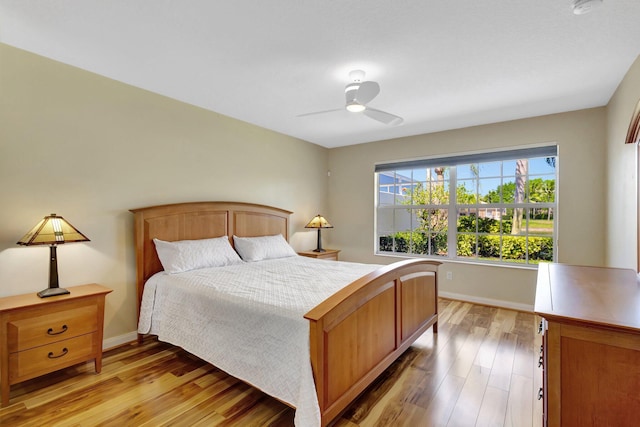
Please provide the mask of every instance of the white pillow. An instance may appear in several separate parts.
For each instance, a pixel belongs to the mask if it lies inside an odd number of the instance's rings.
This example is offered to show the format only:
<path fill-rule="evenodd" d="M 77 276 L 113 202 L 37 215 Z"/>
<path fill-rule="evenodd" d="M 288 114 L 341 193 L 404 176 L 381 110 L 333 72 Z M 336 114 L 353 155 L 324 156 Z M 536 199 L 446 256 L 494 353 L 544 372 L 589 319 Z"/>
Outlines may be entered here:
<path fill-rule="evenodd" d="M 255 237 L 241 237 L 233 236 L 235 249 L 243 260 L 248 262 L 296 256 L 297 254 L 280 233 L 279 235 Z"/>
<path fill-rule="evenodd" d="M 165 271 L 169 273 L 176 273 L 203 268 L 224 266 L 238 264 L 243 262 L 231 246 L 227 236 L 224 237 L 196 240 L 186 240 L 170 242 L 160 240 L 155 238 L 153 239 L 156 249 L 159 258 Z"/>

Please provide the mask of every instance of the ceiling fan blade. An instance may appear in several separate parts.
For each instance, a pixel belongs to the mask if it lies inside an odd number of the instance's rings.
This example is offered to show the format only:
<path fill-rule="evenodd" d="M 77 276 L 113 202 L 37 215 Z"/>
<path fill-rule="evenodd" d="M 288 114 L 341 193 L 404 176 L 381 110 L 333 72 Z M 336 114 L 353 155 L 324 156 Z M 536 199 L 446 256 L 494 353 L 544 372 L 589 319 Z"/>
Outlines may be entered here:
<path fill-rule="evenodd" d="M 298 117 L 303 117 L 307 116 L 323 114 L 337 111 L 341 111 L 345 109 L 343 108 L 336 108 L 338 109 L 333 109 L 320 111 L 307 113 L 302 114 L 295 116 Z"/>
<path fill-rule="evenodd" d="M 403 122 L 403 118 L 394 115 L 386 112 L 374 109 L 367 107 L 362 113 L 368 117 L 388 125 L 399 125 Z"/>
<path fill-rule="evenodd" d="M 380 87 L 377 82 L 369 81 L 365 81 L 360 84 L 358 89 L 355 95 L 355 101 L 363 105 L 368 103 L 372 100 L 378 95 L 380 91 Z"/>

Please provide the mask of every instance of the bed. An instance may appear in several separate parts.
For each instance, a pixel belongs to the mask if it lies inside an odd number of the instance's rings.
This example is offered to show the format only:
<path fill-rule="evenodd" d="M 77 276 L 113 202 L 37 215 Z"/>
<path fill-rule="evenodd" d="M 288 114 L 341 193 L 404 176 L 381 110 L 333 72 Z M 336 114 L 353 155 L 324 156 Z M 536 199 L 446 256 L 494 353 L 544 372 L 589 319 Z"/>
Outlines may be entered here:
<path fill-rule="evenodd" d="M 437 333 L 437 269 L 439 262 L 421 259 L 401 261 L 376 268 L 353 263 L 359 275 L 303 313 L 295 328 L 305 334 L 302 346 L 305 352 L 301 370 L 300 396 L 293 397 L 274 386 L 281 378 L 261 379 L 244 370 L 225 369 L 225 364 L 204 348 L 204 338 L 196 340 L 203 347 L 191 349 L 180 337 L 193 334 L 192 330 L 177 331 L 169 339 L 158 334 L 159 339 L 178 345 L 218 367 L 296 408 L 295 422 L 297 426 L 328 425 L 377 377 L 422 334 L 431 327 Z M 155 247 L 154 238 L 169 242 L 217 238 L 227 235 L 233 245 L 231 236 L 252 237 L 281 235 L 288 241 L 290 211 L 257 204 L 230 202 L 192 202 L 133 209 L 137 273 L 138 315 L 148 316 L 143 305 L 144 285 L 156 283 L 168 274 L 164 272 Z M 346 276 L 349 263 L 313 259 L 294 256 L 290 261 L 303 269 L 312 268 L 310 262 L 345 271 Z M 261 375 L 277 375 L 277 369 L 270 366 L 263 369 Z M 201 337 L 217 334 L 215 330 L 202 329 Z M 238 267 L 232 266 L 223 268 L 232 277 Z M 147 327 L 138 331 L 153 333 L 153 328 Z M 217 308 L 206 312 L 222 312 L 223 308 Z M 274 265 L 281 261 L 271 260 Z"/>

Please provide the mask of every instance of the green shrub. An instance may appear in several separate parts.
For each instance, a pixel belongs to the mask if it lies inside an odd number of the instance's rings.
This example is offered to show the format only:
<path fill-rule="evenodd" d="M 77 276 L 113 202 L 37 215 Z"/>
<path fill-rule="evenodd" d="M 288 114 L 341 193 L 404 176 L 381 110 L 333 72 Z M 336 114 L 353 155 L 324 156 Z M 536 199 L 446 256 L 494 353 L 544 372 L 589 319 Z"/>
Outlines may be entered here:
<path fill-rule="evenodd" d="M 505 261 L 518 261 L 525 262 L 527 258 L 527 240 L 528 242 L 528 262 L 553 261 L 553 237 L 533 237 L 502 235 L 502 254 L 500 246 L 500 235 L 478 235 L 476 240 L 476 234 L 458 234 L 456 252 L 459 257 L 477 257 L 481 259 L 501 259 Z M 429 235 L 422 233 L 398 232 L 392 235 L 380 237 L 379 244 L 380 251 L 424 255 L 447 255 L 447 238 L 446 233 Z"/>
<path fill-rule="evenodd" d="M 477 232 L 482 233 L 497 234 L 501 232 L 500 227 L 501 220 L 489 218 L 479 218 L 475 215 L 466 215 L 458 217 L 458 221 L 457 230 L 460 232 L 469 232 L 476 233 L 476 221 L 478 225 Z M 511 233 L 512 223 L 512 219 L 504 219 L 503 216 L 502 224 L 503 230 L 501 231 L 505 234 Z"/>
<path fill-rule="evenodd" d="M 408 253 L 422 255 L 445 255 L 447 252 L 447 238 L 446 234 L 433 234 L 428 237 L 423 233 L 398 232 L 390 236 L 381 236 L 379 242 L 379 247 L 380 251 L 403 253 Z"/>

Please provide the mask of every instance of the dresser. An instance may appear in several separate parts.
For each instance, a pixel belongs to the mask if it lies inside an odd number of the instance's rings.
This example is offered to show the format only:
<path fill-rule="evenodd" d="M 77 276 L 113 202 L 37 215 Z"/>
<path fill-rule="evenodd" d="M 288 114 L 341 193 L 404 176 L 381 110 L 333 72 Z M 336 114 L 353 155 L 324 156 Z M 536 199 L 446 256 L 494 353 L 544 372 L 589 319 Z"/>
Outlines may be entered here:
<path fill-rule="evenodd" d="M 96 373 L 101 371 L 105 296 L 112 290 L 96 283 L 67 288 L 71 294 L 45 298 L 40 298 L 34 293 L 0 298 L 0 365 L 1 399 L 2 406 L 8 405 L 10 386 L 72 365 L 90 360 L 94 361 Z"/>
<path fill-rule="evenodd" d="M 543 335 L 540 362 L 543 378 L 543 385 L 539 395 L 543 400 L 543 426 L 634 426 L 640 424 L 640 285 L 635 270 L 552 264 L 539 264 L 535 303 L 535 311 L 542 319 L 539 330 Z"/>

